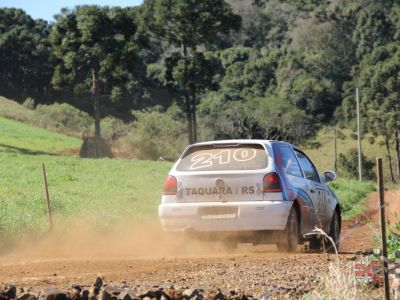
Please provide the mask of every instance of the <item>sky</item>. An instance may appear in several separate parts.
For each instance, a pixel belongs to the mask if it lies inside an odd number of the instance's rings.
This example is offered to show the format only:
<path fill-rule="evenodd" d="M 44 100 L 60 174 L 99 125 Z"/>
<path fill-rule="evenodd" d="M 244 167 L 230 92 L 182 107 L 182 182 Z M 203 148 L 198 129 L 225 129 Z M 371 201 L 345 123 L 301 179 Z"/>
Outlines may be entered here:
<path fill-rule="evenodd" d="M 7 7 L 11 7 L 20 8 L 24 10 L 35 19 L 40 18 L 49 21 L 53 21 L 53 16 L 60 12 L 61 8 L 66 7 L 70 8 L 79 5 L 89 4 L 113 6 L 119 6 L 123 7 L 140 5 L 144 0 L 0 0 L 0 8 Z"/>

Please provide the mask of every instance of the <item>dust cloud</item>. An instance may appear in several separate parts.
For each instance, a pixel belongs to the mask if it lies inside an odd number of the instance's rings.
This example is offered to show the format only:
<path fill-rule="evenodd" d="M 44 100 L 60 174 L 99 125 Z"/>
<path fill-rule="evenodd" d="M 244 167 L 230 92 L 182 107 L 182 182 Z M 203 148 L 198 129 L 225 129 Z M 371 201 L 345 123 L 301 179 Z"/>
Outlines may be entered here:
<path fill-rule="evenodd" d="M 58 223 L 54 231 L 39 236 L 35 235 L 22 237 L 18 237 L 18 240 L 9 241 L 1 251 L 0 256 L 7 256 L 15 258 L 21 257 L 29 259 L 42 258 L 52 259 L 53 258 L 91 258 L 132 257 L 149 258 L 162 257 L 195 256 L 222 253 L 223 249 L 216 243 L 196 240 L 186 237 L 182 234 L 170 234 L 163 232 L 158 220 L 144 222 L 140 224 L 136 223 L 131 224 L 127 222 L 115 228 L 111 228 L 106 230 L 100 229 L 81 221 L 83 218 L 79 218 L 75 221 L 68 220 L 65 224 Z"/>

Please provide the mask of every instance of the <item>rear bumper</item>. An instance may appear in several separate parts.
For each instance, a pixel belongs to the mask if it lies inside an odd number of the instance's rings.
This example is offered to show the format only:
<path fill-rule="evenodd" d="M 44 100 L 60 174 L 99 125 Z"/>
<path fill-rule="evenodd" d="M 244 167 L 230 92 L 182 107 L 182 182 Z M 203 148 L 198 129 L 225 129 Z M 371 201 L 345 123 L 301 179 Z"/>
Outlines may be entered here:
<path fill-rule="evenodd" d="M 166 231 L 179 231 L 183 232 L 187 231 L 208 232 L 228 232 L 247 231 L 270 230 L 284 230 L 287 223 L 287 220 L 293 201 L 249 201 L 247 202 L 213 202 L 191 203 L 164 203 L 159 206 L 159 215 L 163 229 Z M 237 208 L 237 213 L 233 214 L 213 213 L 204 214 L 200 213 L 201 208 L 207 208 L 211 212 L 213 207 L 220 212 L 223 207 Z"/>

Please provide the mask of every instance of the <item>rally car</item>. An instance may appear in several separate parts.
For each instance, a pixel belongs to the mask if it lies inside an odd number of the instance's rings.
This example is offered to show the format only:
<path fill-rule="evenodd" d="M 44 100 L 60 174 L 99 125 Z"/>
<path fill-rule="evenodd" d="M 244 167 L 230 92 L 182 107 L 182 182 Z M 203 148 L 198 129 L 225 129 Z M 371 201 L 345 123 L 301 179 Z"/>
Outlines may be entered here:
<path fill-rule="evenodd" d="M 328 233 L 338 248 L 341 225 L 341 208 L 338 198 L 326 183 L 336 179 L 336 174 L 329 170 L 320 175 L 314 165 L 304 152 L 289 143 L 270 140 L 226 140 L 197 143 L 187 147 L 172 168 L 165 182 L 159 212 L 159 216 L 163 229 L 170 232 L 183 232 L 195 237 L 222 241 L 228 248 L 235 248 L 238 242 L 258 244 L 277 244 L 279 250 L 296 251 L 297 245 L 309 241 L 309 248 L 316 250 L 321 249 L 323 242 L 319 235 L 308 235 L 317 227 Z"/>

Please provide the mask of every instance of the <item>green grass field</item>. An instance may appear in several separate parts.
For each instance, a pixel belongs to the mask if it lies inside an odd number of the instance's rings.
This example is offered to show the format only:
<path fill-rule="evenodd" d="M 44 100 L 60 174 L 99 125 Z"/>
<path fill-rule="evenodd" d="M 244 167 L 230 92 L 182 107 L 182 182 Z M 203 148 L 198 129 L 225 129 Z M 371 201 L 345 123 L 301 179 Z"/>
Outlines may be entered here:
<path fill-rule="evenodd" d="M 332 170 L 334 169 L 334 132 L 325 128 L 320 130 L 314 140 L 322 145 L 318 148 L 305 148 L 304 151 L 316 165 L 319 171 Z M 363 154 L 369 159 L 373 160 L 375 163 L 375 158 L 380 156 L 384 158 L 383 163 L 385 177 L 386 181 L 389 181 L 389 171 L 386 149 L 384 145 L 384 141 L 382 137 L 378 137 L 372 145 L 367 139 L 372 136 L 368 134 L 363 137 L 362 144 Z M 337 154 L 341 153 L 346 154 L 351 148 L 357 148 L 357 140 L 351 138 L 351 130 L 346 129 L 342 129 L 341 132 L 343 136 L 337 139 Z M 393 169 L 394 167 L 394 153 L 392 151 L 393 159 Z M 339 177 L 341 176 L 339 168 L 338 173 Z M 390 150 L 394 149 L 392 144 Z"/>
<path fill-rule="evenodd" d="M 32 126 L 16 121 L 0 117 L 0 150 L 3 152 L 11 152 L 23 154 L 44 154 L 53 155 L 64 150 L 80 148 L 81 142 L 82 141 L 76 138 L 48 131 L 44 129 Z"/>
<path fill-rule="evenodd" d="M 42 232 L 47 229 L 47 218 L 45 206 L 41 168 L 42 162 L 46 165 L 50 196 L 56 222 L 65 225 L 65 221 L 78 219 L 102 229 L 123 224 L 127 221 L 139 221 L 156 216 L 164 179 L 173 163 L 166 162 L 108 159 L 84 159 L 74 156 L 61 156 L 60 153 L 72 149 L 79 149 L 82 140 L 52 132 L 24 123 L 0 117 L 0 235 L 4 236 L 15 233 Z M 331 185 L 342 202 L 346 217 L 353 216 L 363 210 L 362 201 L 367 193 L 373 190 L 373 183 L 360 184 L 356 181 L 341 179 Z M 313 157 L 319 163 L 326 163 L 326 157 Z"/>
<path fill-rule="evenodd" d="M 71 137 L 51 132 L 15 121 L 0 118 L 0 232 L 4 234 L 9 233 L 33 231 L 43 231 L 47 225 L 41 168 L 42 163 L 46 164 L 50 196 L 56 219 L 82 216 L 90 222 L 105 226 L 116 223 L 120 219 L 140 220 L 150 215 L 155 216 L 162 189 L 163 182 L 172 163 L 132 160 L 102 159 L 98 160 L 53 155 L 65 149 L 79 148 L 81 141 Z"/>
<path fill-rule="evenodd" d="M 343 218 L 346 220 L 351 218 L 359 214 L 363 213 L 365 206 L 365 202 L 367 194 L 375 190 L 375 186 L 374 183 L 368 181 L 364 182 L 359 182 L 355 180 L 343 179 L 338 179 L 330 184 L 330 186 L 340 200 L 342 208 L 343 214 Z"/>

